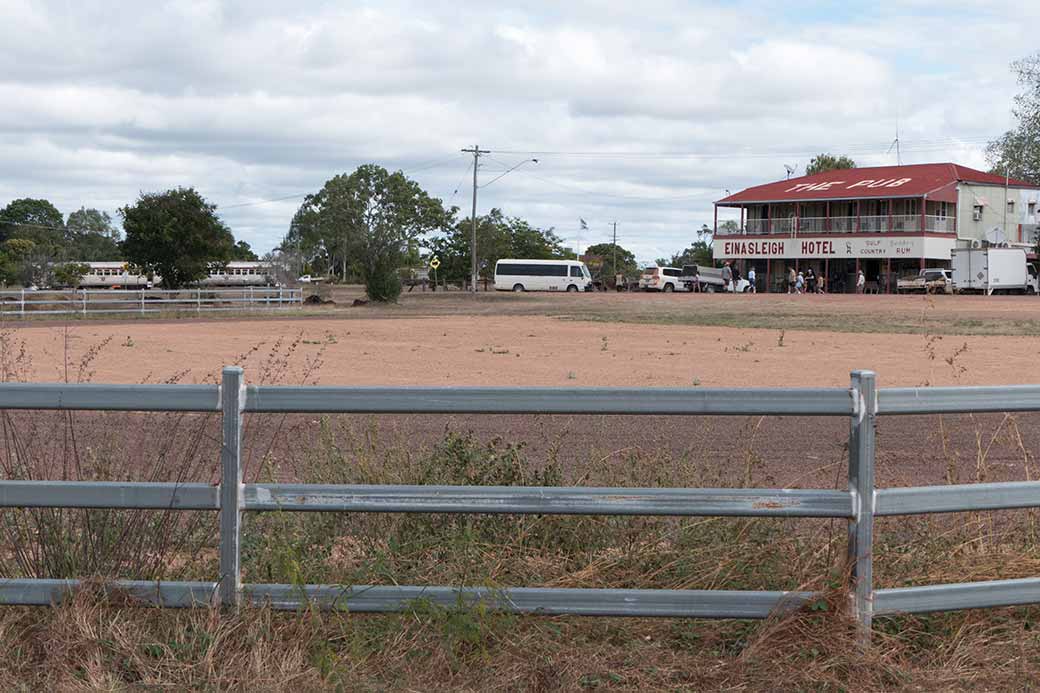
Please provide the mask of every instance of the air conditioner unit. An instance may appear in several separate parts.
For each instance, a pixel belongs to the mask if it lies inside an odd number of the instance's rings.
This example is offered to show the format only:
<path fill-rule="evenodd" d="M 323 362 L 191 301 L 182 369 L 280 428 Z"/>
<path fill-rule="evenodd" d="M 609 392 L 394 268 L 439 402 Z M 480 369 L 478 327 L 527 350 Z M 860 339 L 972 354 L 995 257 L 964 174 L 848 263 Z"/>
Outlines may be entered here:
<path fill-rule="evenodd" d="M 971 249 L 978 249 L 982 248 L 983 244 L 982 240 L 978 239 L 972 239 L 970 245 Z"/>

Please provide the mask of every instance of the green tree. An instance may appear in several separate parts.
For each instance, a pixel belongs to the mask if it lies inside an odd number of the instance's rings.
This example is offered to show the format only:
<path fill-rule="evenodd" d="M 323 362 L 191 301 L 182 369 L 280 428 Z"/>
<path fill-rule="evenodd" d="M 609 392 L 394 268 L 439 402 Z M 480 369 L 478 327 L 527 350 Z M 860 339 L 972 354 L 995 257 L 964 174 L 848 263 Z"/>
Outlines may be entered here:
<path fill-rule="evenodd" d="M 62 215 L 52 203 L 45 199 L 20 198 L 12 201 L 0 211 L 0 241 L 34 228 L 38 231 L 46 231 L 60 236 L 64 229 L 64 220 Z"/>
<path fill-rule="evenodd" d="M 813 158 L 810 162 L 805 171 L 806 176 L 812 175 L 832 170 L 847 169 L 856 168 L 856 163 L 850 158 L 846 156 L 840 156 L 836 157 L 827 153 L 821 153 Z"/>
<path fill-rule="evenodd" d="M 32 284 L 34 280 L 35 268 L 32 261 L 35 254 L 35 243 L 31 240 L 23 238 L 11 238 L 0 244 L 0 273 L 3 283 L 21 283 L 24 287 Z"/>
<path fill-rule="evenodd" d="M 77 211 L 70 213 L 65 226 L 71 231 L 82 233 L 95 233 L 106 237 L 116 242 L 120 241 L 121 235 L 119 228 L 114 225 L 111 216 L 106 212 L 95 209 L 82 207 Z"/>
<path fill-rule="evenodd" d="M 1016 127 L 988 144 L 986 154 L 993 173 L 1040 184 L 1040 51 L 1015 63 L 1011 66 L 1024 90 L 1014 97 L 1012 111 L 1018 122 Z"/>
<path fill-rule="evenodd" d="M 136 203 L 119 209 L 126 235 L 123 248 L 127 259 L 143 273 L 161 275 L 163 287 L 173 289 L 181 288 L 203 279 L 212 269 L 225 265 L 230 258 L 234 242 L 231 232 L 216 214 L 216 205 L 210 204 L 193 188 L 182 187 L 159 193 L 142 193 Z"/>
<path fill-rule="evenodd" d="M 711 266 L 713 261 L 713 255 L 711 245 L 703 240 L 697 240 L 681 252 L 673 256 L 670 260 L 670 266 L 678 267 L 680 268 L 684 265 L 694 265 Z"/>
<path fill-rule="evenodd" d="M 90 270 L 90 265 L 83 263 L 63 263 L 53 267 L 52 274 L 54 282 L 57 286 L 77 288 L 83 278 Z"/>
<path fill-rule="evenodd" d="M 440 200 L 431 197 L 416 183 L 399 171 L 392 173 L 377 165 L 366 163 L 350 174 L 338 175 L 327 181 L 319 192 L 307 196 L 295 216 L 283 246 L 298 246 L 314 260 L 320 259 L 327 269 L 334 271 L 338 263 L 345 278 L 348 262 L 356 268 L 365 283 L 369 298 L 376 301 L 395 301 L 400 294 L 401 286 L 398 271 L 411 244 L 425 234 L 444 227 L 448 217 Z"/>
<path fill-rule="evenodd" d="M 634 254 L 620 245 L 616 246 L 616 267 L 615 263 L 615 247 L 613 243 L 600 243 L 591 245 L 587 248 L 585 253 L 586 261 L 593 276 L 611 287 L 615 285 L 616 276 L 619 271 L 628 279 L 638 277 L 639 269 Z"/>
<path fill-rule="evenodd" d="M 506 217 L 500 209 L 494 208 L 486 215 L 477 217 L 477 238 L 478 276 L 488 280 L 492 280 L 496 262 L 503 258 L 548 259 L 561 258 L 566 254 L 561 240 L 552 229 L 538 229 L 519 217 Z M 472 222 L 468 219 L 460 219 L 441 236 L 432 239 L 426 244 L 431 252 L 441 260 L 438 276 L 450 281 L 461 281 L 470 277 L 471 268 Z"/>
<path fill-rule="evenodd" d="M 246 241 L 239 240 L 232 246 L 230 259 L 233 261 L 249 261 L 254 262 L 259 260 L 258 256 L 253 251 L 250 246 Z"/>
<path fill-rule="evenodd" d="M 112 222 L 110 215 L 106 212 L 81 207 L 80 209 L 70 214 L 65 225 L 65 257 L 77 260 L 92 261 L 107 261 L 124 259 L 119 245 L 120 231 Z"/>

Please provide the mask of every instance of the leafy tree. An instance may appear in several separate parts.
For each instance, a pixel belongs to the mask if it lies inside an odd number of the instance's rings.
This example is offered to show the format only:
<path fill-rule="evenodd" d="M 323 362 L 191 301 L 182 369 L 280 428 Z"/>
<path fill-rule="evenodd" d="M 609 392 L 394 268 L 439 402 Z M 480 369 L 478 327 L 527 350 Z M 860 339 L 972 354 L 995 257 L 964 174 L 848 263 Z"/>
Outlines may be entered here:
<path fill-rule="evenodd" d="M 124 259 L 121 245 L 110 236 L 90 231 L 85 233 L 70 233 L 64 256 L 70 259 L 88 261 L 111 261 Z"/>
<path fill-rule="evenodd" d="M 295 216 L 283 246 L 297 246 L 314 262 L 333 272 L 339 264 L 342 276 L 346 276 L 348 262 L 362 275 L 370 299 L 378 301 L 395 301 L 401 290 L 398 271 L 411 244 L 422 235 L 444 227 L 448 217 L 440 200 L 431 197 L 416 183 L 399 171 L 392 173 L 375 164 L 365 164 L 350 174 L 338 175 L 327 181 L 319 192 L 307 196 Z"/>
<path fill-rule="evenodd" d="M 616 247 L 617 263 L 615 267 L 615 247 L 613 243 L 600 243 L 588 246 L 585 254 L 587 263 L 594 277 L 613 287 L 616 280 L 616 275 L 619 271 L 627 278 L 635 278 L 640 272 L 634 254 L 620 245 Z"/>
<path fill-rule="evenodd" d="M 77 211 L 70 213 L 65 226 L 71 231 L 82 233 L 95 233 L 106 237 L 115 242 L 121 241 L 121 231 L 113 224 L 111 216 L 106 212 L 95 209 L 82 207 Z"/>
<path fill-rule="evenodd" d="M 489 280 L 493 278 L 495 264 L 502 258 L 548 259 L 561 258 L 566 255 L 561 239 L 551 229 L 537 229 L 521 218 L 506 217 L 500 209 L 494 208 L 486 215 L 477 218 L 478 276 Z M 437 275 L 451 282 L 470 278 L 471 268 L 472 223 L 470 219 L 463 219 L 458 221 L 442 236 L 433 239 L 426 244 L 431 252 L 442 261 Z"/>
<path fill-rule="evenodd" d="M 1011 65 L 1024 91 L 1014 97 L 1012 111 L 1018 121 L 1017 128 L 1008 131 L 988 145 L 986 152 L 993 173 L 1040 184 L 1040 51 Z"/>
<path fill-rule="evenodd" d="M 684 265 L 694 265 L 711 266 L 713 261 L 712 246 L 704 240 L 698 240 L 678 254 L 672 256 L 669 263 L 672 266 L 681 268 Z"/>
<path fill-rule="evenodd" d="M 60 235 L 64 228 L 64 220 L 62 215 L 52 203 L 45 199 L 20 198 L 12 201 L 0 211 L 0 240 L 5 240 L 21 231 L 34 228 L 38 231 L 46 231 Z"/>
<path fill-rule="evenodd" d="M 160 274 L 164 287 L 172 289 L 182 288 L 204 278 L 211 269 L 225 265 L 230 258 L 234 242 L 231 232 L 216 214 L 216 205 L 210 204 L 193 188 L 180 187 L 159 193 L 142 193 L 135 204 L 119 209 L 126 235 L 123 248 L 127 259 L 144 274 Z"/>
<path fill-rule="evenodd" d="M 832 170 L 847 169 L 856 168 L 856 163 L 850 158 L 846 156 L 842 156 L 836 157 L 827 153 L 821 153 L 812 159 L 806 169 L 805 174 L 808 176 Z"/>
<path fill-rule="evenodd" d="M 246 241 L 239 240 L 232 246 L 230 259 L 233 261 L 250 261 L 254 262 L 260 260 L 254 251 Z"/>
<path fill-rule="evenodd" d="M 90 265 L 83 263 L 63 263 L 52 268 L 52 275 L 55 283 L 59 286 L 77 288 L 83 278 L 90 270 Z"/>
<path fill-rule="evenodd" d="M 29 239 L 19 238 L 11 238 L 0 244 L 0 273 L 3 283 L 21 283 L 24 287 L 34 282 L 35 267 L 32 261 L 36 250 L 35 243 Z"/>

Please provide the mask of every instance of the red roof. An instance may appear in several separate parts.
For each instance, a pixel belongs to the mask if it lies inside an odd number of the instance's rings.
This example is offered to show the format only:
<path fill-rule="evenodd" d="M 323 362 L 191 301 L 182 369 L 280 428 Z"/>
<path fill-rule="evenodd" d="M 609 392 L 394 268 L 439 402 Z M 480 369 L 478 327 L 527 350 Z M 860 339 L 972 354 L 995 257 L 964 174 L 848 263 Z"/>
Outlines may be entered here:
<path fill-rule="evenodd" d="M 949 199 L 956 182 L 966 182 L 1005 186 L 1004 176 L 987 173 L 951 163 L 909 165 L 833 170 L 817 174 L 784 180 L 749 188 L 718 201 L 716 204 L 725 206 L 752 203 L 799 201 L 821 201 L 838 199 L 928 197 L 932 199 Z M 1007 183 L 1013 187 L 1037 188 L 1037 186 L 1021 180 L 1011 179 Z"/>

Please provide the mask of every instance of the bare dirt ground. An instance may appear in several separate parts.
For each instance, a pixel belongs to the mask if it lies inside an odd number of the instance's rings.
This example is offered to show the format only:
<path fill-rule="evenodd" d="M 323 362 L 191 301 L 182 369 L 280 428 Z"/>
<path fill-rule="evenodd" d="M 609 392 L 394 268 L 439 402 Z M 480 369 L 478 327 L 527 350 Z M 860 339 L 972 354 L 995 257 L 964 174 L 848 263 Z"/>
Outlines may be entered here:
<path fill-rule="evenodd" d="M 215 381 L 223 364 L 242 363 L 249 381 L 357 385 L 506 385 L 684 387 L 846 386 L 852 369 L 876 369 L 881 386 L 1040 383 L 1040 340 L 1030 332 L 1040 319 L 1040 299 L 1029 297 L 983 297 L 594 295 L 467 295 L 438 293 L 406 294 L 400 306 L 326 309 L 323 313 L 298 318 L 37 322 L 8 325 L 32 357 L 31 380 L 54 381 L 77 378 L 81 369 L 95 382 L 156 382 L 176 375 L 185 382 Z M 722 462 L 736 483 L 751 464 L 758 480 L 780 485 L 841 485 L 847 422 L 836 419 L 637 417 L 401 417 L 343 417 L 353 429 L 365 429 L 383 445 L 432 445 L 449 428 L 474 431 L 480 438 L 526 443 L 534 457 L 556 456 L 576 472 L 596 460 L 619 461 L 632 449 L 691 464 Z M 1040 416 L 1015 418 L 1020 439 L 1001 416 L 947 418 L 941 430 L 937 417 L 887 418 L 880 423 L 881 484 L 940 483 L 949 472 L 950 458 L 960 480 L 1024 478 L 1026 461 L 1040 453 Z M 305 456 L 282 441 L 275 445 L 302 464 Z M 980 472 L 979 459 L 983 446 L 989 449 Z M 350 290 L 336 295 L 340 307 Z"/>

